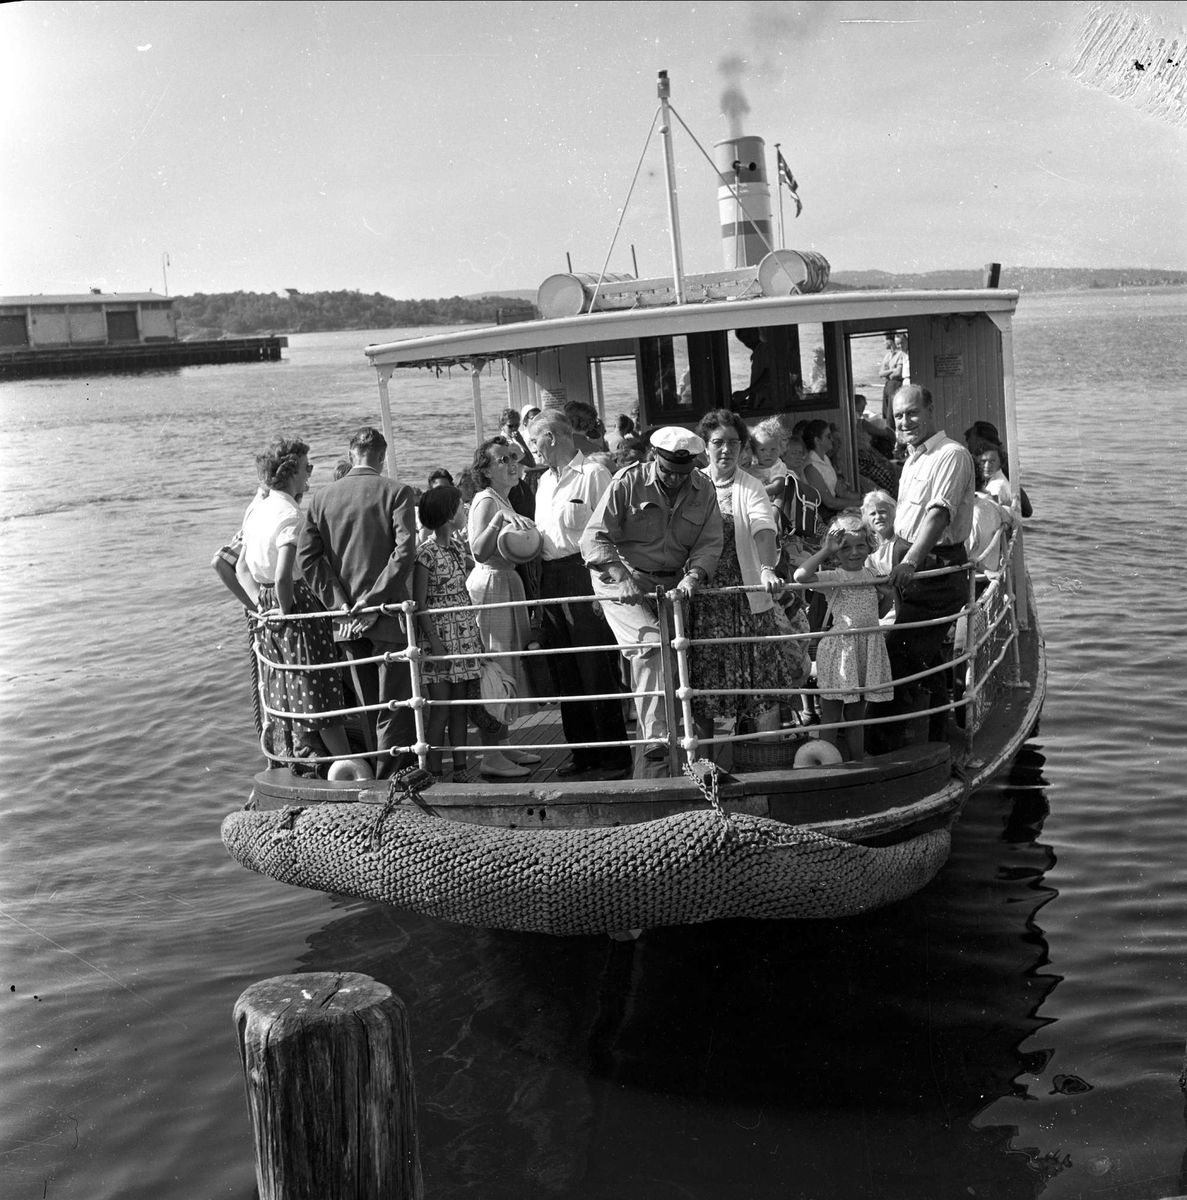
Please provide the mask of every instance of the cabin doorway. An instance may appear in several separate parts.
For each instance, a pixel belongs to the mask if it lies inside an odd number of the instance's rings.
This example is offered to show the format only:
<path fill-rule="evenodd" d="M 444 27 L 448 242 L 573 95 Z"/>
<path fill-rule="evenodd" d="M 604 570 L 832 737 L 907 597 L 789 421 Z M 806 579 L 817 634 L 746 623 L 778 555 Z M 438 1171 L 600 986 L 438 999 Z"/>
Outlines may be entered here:
<path fill-rule="evenodd" d="M 880 418 L 893 428 L 893 415 L 891 411 L 892 393 L 887 392 L 886 379 L 880 372 L 887 364 L 890 356 L 901 346 L 906 357 L 904 382 L 910 382 L 909 357 L 907 350 L 907 332 L 905 328 L 889 328 L 879 332 L 849 334 L 847 339 L 854 393 L 866 397 L 865 414 L 870 418 Z"/>

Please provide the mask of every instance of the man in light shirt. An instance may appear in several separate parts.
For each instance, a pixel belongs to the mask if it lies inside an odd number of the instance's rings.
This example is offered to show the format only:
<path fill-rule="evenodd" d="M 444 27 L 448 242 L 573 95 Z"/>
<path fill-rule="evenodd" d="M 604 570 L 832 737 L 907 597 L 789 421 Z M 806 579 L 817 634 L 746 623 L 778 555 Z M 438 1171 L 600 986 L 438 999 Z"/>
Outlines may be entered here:
<path fill-rule="evenodd" d="M 959 612 L 969 594 L 966 572 L 916 580 L 916 572 L 962 565 L 967 561 L 965 543 L 972 529 L 974 506 L 974 466 L 968 450 L 938 429 L 930 391 L 917 385 L 905 385 L 896 392 L 893 402 L 896 435 L 909 451 L 899 482 L 894 532 L 911 545 L 888 575 L 897 592 L 896 623 L 887 636 L 887 647 L 895 679 L 937 666 L 951 622 L 914 629 L 898 629 L 903 623 L 927 621 Z M 899 711 L 910 711 L 925 690 L 930 694 L 929 708 L 948 703 L 946 676 L 942 671 L 915 683 L 897 687 L 894 702 Z M 946 733 L 947 713 L 936 713 L 931 718 L 929 740 L 942 740 Z"/>
<path fill-rule="evenodd" d="M 580 539 L 612 476 L 605 466 L 586 457 L 575 445 L 573 427 L 562 413 L 550 409 L 533 417 L 527 433 L 537 461 L 546 467 L 538 479 L 535 520 L 543 541 L 541 600 L 594 594 L 589 573 L 580 554 Z M 544 648 L 561 649 L 583 646 L 607 646 L 615 641 L 609 626 L 592 603 L 543 604 L 542 629 Z M 608 649 L 557 655 L 547 660 L 560 695 L 576 697 L 607 694 L 619 691 L 616 654 Z M 567 742 L 623 742 L 627 737 L 620 698 L 593 700 L 574 699 L 561 702 L 562 723 Z M 571 762 L 561 766 L 556 773 L 564 779 L 596 772 L 626 773 L 632 761 L 628 746 L 573 749 Z"/>

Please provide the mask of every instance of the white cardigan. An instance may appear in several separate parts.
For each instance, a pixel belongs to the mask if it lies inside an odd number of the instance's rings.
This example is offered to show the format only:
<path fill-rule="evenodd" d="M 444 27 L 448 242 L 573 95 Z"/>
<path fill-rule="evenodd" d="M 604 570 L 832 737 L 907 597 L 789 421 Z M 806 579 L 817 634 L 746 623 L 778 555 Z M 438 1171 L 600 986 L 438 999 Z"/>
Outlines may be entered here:
<path fill-rule="evenodd" d="M 744 585 L 750 586 L 761 585 L 761 565 L 753 535 L 760 531 L 769 530 L 778 537 L 778 524 L 775 511 L 762 485 L 754 478 L 739 468 L 736 473 L 731 488 L 736 553 Z M 768 592 L 746 592 L 752 613 L 757 613 L 772 610 L 776 602 Z"/>

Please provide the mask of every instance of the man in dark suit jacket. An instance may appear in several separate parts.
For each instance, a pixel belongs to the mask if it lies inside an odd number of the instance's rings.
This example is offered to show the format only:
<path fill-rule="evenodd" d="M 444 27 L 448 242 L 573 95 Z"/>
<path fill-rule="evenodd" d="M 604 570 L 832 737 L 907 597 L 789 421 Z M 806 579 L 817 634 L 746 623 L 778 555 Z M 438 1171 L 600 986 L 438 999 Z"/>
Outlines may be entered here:
<path fill-rule="evenodd" d="M 401 617 L 359 611 L 380 604 L 397 604 L 409 599 L 416 542 L 413 490 L 380 474 L 388 443 L 379 431 L 365 426 L 350 439 L 351 471 L 313 495 L 309 503 L 297 557 L 298 568 L 328 608 L 347 608 L 352 615 L 336 623 L 336 633 L 347 656 L 353 660 L 407 650 L 407 638 Z M 376 760 L 376 776 L 382 778 L 417 760 L 409 754 L 391 754 L 395 747 L 409 746 L 416 742 L 414 715 L 409 707 L 378 713 L 375 723 L 376 748 L 389 754 Z M 406 660 L 380 664 L 353 664 L 352 673 L 364 704 L 409 699 L 412 685 Z"/>

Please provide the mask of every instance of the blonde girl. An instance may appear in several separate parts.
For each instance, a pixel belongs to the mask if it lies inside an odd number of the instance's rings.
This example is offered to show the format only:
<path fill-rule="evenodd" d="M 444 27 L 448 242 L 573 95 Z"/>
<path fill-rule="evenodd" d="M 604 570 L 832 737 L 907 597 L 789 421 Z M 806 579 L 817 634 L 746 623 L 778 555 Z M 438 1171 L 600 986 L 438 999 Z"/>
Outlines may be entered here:
<path fill-rule="evenodd" d="M 889 701 L 893 697 L 892 674 L 878 612 L 877 572 L 866 565 L 866 560 L 875 547 L 876 537 L 858 513 L 846 513 L 835 519 L 828 529 L 822 547 L 798 568 L 793 576 L 798 584 L 831 583 L 842 585 L 828 590 L 828 615 L 831 619 L 831 631 L 825 634 L 818 646 L 816 660 L 823 723 L 829 725 L 841 721 L 859 721 L 865 718 L 867 702 Z M 864 759 L 864 727 L 857 725 L 844 729 L 823 730 L 821 735 L 856 762 Z M 835 556 L 839 569 L 820 570 L 822 563 Z"/>

